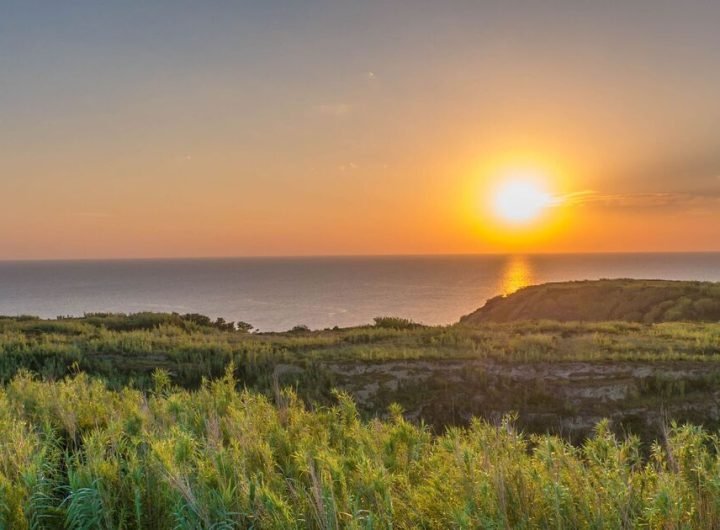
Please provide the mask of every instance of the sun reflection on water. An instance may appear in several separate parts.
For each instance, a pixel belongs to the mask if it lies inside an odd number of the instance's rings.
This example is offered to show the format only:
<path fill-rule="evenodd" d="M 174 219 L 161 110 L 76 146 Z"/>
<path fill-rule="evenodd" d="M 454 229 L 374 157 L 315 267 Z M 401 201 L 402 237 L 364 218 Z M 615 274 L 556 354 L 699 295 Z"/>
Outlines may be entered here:
<path fill-rule="evenodd" d="M 503 295 L 508 295 L 522 288 L 535 283 L 534 272 L 528 259 L 524 256 L 509 256 L 504 266 L 503 272 L 501 280 L 500 291 Z"/>

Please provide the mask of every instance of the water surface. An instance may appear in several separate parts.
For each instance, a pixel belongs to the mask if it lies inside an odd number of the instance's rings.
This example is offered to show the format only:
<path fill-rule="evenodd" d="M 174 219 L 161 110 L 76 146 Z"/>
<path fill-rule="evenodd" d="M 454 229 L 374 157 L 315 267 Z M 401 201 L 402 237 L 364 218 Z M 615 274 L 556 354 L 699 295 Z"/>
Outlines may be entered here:
<path fill-rule="evenodd" d="M 482 305 L 487 298 L 515 290 L 527 284 L 554 281 L 607 278 L 652 278 L 720 281 L 720 253 L 670 254 L 601 254 L 508 256 L 496 255 L 381 257 L 263 258 L 153 260 L 0 262 L 0 315 L 30 314 L 51 317 L 101 311 L 129 312 L 154 311 L 196 312 L 232 320 L 244 320 L 263 330 L 284 330 L 298 324 L 320 328 L 368 323 L 377 315 L 403 316 L 427 324 L 451 323 Z"/>

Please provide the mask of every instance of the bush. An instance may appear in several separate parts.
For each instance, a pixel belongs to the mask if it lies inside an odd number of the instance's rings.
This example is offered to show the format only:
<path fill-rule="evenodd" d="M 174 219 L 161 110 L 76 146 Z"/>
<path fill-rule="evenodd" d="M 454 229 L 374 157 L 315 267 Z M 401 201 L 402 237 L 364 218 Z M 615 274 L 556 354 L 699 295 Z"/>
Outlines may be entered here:
<path fill-rule="evenodd" d="M 374 323 L 375 327 L 389 329 L 396 329 L 400 330 L 407 329 L 415 329 L 423 326 L 408 319 L 396 317 L 374 317 Z"/>

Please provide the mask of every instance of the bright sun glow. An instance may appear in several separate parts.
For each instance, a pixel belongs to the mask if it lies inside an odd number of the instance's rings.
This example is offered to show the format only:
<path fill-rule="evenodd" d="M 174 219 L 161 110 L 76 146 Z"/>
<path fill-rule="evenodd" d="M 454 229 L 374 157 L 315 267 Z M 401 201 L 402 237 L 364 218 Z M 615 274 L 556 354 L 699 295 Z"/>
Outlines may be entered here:
<path fill-rule="evenodd" d="M 503 183 L 497 188 L 493 200 L 495 213 L 504 220 L 514 223 L 526 223 L 538 217 L 544 209 L 552 204 L 552 197 L 536 183 L 528 180 L 514 180 Z"/>

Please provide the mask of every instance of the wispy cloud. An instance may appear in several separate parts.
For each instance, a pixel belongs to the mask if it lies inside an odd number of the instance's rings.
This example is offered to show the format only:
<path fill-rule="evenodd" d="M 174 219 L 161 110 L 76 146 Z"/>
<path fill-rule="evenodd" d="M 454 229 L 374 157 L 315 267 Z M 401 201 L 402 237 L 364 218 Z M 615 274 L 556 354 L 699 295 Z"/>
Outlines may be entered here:
<path fill-rule="evenodd" d="M 562 195 L 553 196 L 553 205 L 568 204 L 581 204 L 588 201 L 598 193 L 592 190 L 584 190 L 582 191 L 574 192 Z"/>
<path fill-rule="evenodd" d="M 697 209 L 716 208 L 720 207 L 720 192 L 695 193 L 681 192 L 648 192 L 616 194 L 610 194 L 602 193 L 591 190 L 585 190 L 568 194 L 558 197 L 558 203 L 579 205 L 584 204 L 593 204 L 613 208 L 632 208 L 683 209 L 692 208 Z"/>

